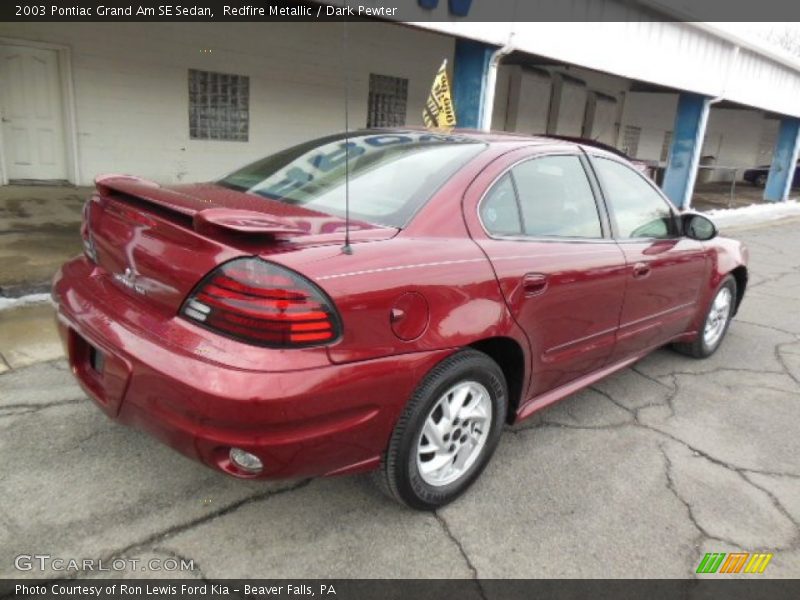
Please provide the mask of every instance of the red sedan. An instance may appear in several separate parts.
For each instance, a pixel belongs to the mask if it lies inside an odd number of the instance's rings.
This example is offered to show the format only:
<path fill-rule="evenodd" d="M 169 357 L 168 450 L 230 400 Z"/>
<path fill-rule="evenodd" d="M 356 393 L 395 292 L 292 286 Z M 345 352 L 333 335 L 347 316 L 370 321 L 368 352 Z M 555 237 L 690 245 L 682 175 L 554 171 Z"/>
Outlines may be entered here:
<path fill-rule="evenodd" d="M 327 137 L 270 156 L 210 184 L 163 186 L 131 176 L 102 176 L 84 210 L 84 255 L 65 264 L 55 278 L 53 292 L 71 367 L 84 389 L 110 417 L 148 432 L 174 448 L 214 468 L 241 478 L 307 477 L 375 470 L 387 493 L 415 508 L 431 509 L 453 500 L 479 476 L 496 448 L 503 428 L 626 366 L 666 343 L 698 359 L 711 355 L 720 344 L 747 286 L 746 249 L 738 242 L 718 237 L 714 225 L 702 215 L 679 213 L 653 184 L 621 157 L 598 148 L 563 140 L 469 133 L 442 134 L 403 130 L 371 130 Z M 346 193 L 349 200 L 349 245 L 346 241 Z"/>

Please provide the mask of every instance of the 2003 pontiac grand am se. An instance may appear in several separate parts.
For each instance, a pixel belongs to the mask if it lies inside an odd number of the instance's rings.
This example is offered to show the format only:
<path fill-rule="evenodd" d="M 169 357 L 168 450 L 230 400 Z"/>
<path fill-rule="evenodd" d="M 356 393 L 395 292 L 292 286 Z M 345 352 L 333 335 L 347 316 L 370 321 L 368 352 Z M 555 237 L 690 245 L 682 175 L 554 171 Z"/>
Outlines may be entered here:
<path fill-rule="evenodd" d="M 144 431 L 212 467 L 241 478 L 283 478 L 373 471 L 388 494 L 414 508 L 431 509 L 453 500 L 477 478 L 495 450 L 503 428 L 632 363 L 666 343 L 692 357 L 705 358 L 717 350 L 746 289 L 747 251 L 739 242 L 718 237 L 714 224 L 699 214 L 680 214 L 654 185 L 622 157 L 590 145 L 548 138 L 457 132 L 449 135 L 411 130 L 369 130 L 315 140 L 262 159 L 213 183 L 163 186 L 131 176 L 101 176 L 83 214 L 84 255 L 63 265 L 52 288 L 71 367 L 85 390 L 109 416 Z M 349 245 L 345 235 L 345 188 L 349 199 Z"/>

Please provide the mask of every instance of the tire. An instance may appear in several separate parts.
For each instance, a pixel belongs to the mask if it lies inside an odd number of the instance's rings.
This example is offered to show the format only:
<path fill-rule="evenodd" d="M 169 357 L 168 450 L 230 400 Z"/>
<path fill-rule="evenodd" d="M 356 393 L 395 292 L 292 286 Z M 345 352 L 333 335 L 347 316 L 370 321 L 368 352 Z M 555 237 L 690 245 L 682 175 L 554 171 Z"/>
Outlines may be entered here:
<path fill-rule="evenodd" d="M 754 180 L 754 184 L 759 187 L 765 187 L 767 180 L 767 175 L 765 174 L 758 174 Z"/>
<path fill-rule="evenodd" d="M 673 344 L 673 348 L 680 353 L 696 358 L 706 358 L 712 355 L 719 347 L 726 334 L 736 307 L 737 289 L 736 281 L 733 276 L 728 275 L 717 290 L 706 312 L 702 327 L 695 339 L 691 342 Z M 724 315 L 720 315 L 721 303 L 726 296 L 728 300 L 727 308 Z"/>
<path fill-rule="evenodd" d="M 388 448 L 376 477 L 382 490 L 395 500 L 417 510 L 434 510 L 452 501 L 468 489 L 487 465 L 499 441 L 505 421 L 508 399 L 507 384 L 501 368 L 487 355 L 468 348 L 450 356 L 437 365 L 423 380 L 413 394 L 398 421 L 392 434 Z M 446 414 L 454 409 L 460 402 L 462 409 Z"/>

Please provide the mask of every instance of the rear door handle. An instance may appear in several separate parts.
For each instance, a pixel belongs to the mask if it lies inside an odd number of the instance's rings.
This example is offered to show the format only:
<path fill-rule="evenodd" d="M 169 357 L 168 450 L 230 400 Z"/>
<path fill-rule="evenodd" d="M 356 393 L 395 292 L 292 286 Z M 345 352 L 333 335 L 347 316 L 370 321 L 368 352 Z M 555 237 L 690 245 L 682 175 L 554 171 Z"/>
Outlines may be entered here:
<path fill-rule="evenodd" d="M 544 293 L 548 285 L 548 279 L 547 275 L 540 273 L 529 273 L 523 276 L 523 288 L 525 296 L 534 296 Z"/>
<path fill-rule="evenodd" d="M 633 278 L 642 278 L 647 276 L 651 272 L 651 268 L 649 264 L 643 262 L 639 262 L 634 265 L 633 270 Z"/>

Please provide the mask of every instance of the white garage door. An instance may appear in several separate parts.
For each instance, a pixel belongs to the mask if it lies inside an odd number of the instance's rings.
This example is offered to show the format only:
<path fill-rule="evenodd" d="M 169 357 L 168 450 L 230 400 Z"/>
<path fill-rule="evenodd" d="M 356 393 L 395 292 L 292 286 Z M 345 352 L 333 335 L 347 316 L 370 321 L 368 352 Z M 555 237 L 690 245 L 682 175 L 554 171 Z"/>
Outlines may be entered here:
<path fill-rule="evenodd" d="M 517 66 L 512 69 L 509 88 L 508 109 L 506 120 L 506 130 L 522 133 L 531 134 L 543 133 L 546 131 L 550 104 L 552 87 L 550 74 Z"/>
<path fill-rule="evenodd" d="M 609 145 L 615 145 L 616 141 L 616 126 L 617 104 L 615 99 L 595 93 L 590 96 L 590 101 L 587 105 L 587 125 L 591 124 L 587 131 L 590 138 Z"/>
<path fill-rule="evenodd" d="M 555 132 L 560 135 L 574 136 L 579 137 L 582 133 L 585 113 L 587 94 L 586 87 L 584 83 L 564 78 L 561 85 L 561 90 L 557 124 Z"/>
<path fill-rule="evenodd" d="M 56 51 L 44 49 L 19 46 L 0 46 L 0 116 L 2 120 L 2 142 L 7 179 L 22 179 L 63 180 L 67 179 L 66 155 L 65 151 L 61 91 Z"/>

